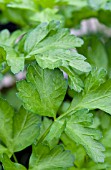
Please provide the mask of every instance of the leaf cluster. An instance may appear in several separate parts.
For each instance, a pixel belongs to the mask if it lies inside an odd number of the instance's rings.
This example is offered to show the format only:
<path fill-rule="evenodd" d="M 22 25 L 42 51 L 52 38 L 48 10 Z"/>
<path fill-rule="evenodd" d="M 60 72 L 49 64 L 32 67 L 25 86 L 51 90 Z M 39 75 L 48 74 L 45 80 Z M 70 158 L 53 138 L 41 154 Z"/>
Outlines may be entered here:
<path fill-rule="evenodd" d="M 53 170 L 76 170 L 80 170 L 111 169 L 111 148 L 110 144 L 111 136 L 111 78 L 111 61 L 110 57 L 111 51 L 111 42 L 110 38 L 99 35 L 87 35 L 82 37 L 82 39 L 70 34 L 70 30 L 64 27 L 78 26 L 81 20 L 87 18 L 94 16 L 107 25 L 110 25 L 109 19 L 111 2 L 106 0 L 99 1 L 85 0 L 62 0 L 36 1 L 22 0 L 20 1 L 0 0 L 1 18 L 2 23 L 12 22 L 19 25 L 20 29 L 11 33 L 6 28 L 0 32 L 0 75 L 2 80 L 7 73 L 15 76 L 22 71 L 26 71 L 26 77 L 22 80 L 17 81 L 11 92 L 5 95 L 1 91 L 0 100 L 0 160 L 4 170 Z M 17 153 L 22 151 L 30 146 L 32 150 L 29 156 L 27 166 L 16 158 Z"/>

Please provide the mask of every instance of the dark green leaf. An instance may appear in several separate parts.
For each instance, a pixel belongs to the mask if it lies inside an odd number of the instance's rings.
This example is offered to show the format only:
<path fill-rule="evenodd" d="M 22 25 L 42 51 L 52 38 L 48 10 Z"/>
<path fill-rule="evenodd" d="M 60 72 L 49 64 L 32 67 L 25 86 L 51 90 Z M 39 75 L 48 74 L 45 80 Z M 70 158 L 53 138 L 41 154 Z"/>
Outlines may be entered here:
<path fill-rule="evenodd" d="M 39 117 L 36 115 L 25 110 L 22 107 L 18 113 L 14 113 L 14 109 L 5 101 L 6 100 L 0 99 L 0 125 L 1 123 L 0 130 L 0 148 L 1 152 L 0 154 L 4 153 L 4 152 L 9 154 L 7 155 L 11 156 L 12 153 L 13 155 L 13 152 L 22 150 L 23 149 L 32 144 L 37 137 L 38 137 L 39 131 L 39 127 L 41 122 Z M 30 136 L 29 134 L 30 132 Z"/>

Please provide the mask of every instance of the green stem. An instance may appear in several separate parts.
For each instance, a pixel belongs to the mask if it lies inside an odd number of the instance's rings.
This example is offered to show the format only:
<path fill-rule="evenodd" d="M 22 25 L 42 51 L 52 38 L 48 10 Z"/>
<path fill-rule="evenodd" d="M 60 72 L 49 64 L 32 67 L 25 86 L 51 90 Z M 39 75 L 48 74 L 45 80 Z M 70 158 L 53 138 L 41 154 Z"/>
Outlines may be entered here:
<path fill-rule="evenodd" d="M 13 157 L 15 162 L 18 163 L 18 161 L 14 153 L 13 152 Z"/>
<path fill-rule="evenodd" d="M 43 134 L 38 141 L 37 144 L 41 143 L 49 132 L 51 127 L 53 123 L 53 121 Z"/>
<path fill-rule="evenodd" d="M 7 73 L 10 69 L 10 67 L 8 66 L 3 70 L 0 72 L 3 74 Z"/>

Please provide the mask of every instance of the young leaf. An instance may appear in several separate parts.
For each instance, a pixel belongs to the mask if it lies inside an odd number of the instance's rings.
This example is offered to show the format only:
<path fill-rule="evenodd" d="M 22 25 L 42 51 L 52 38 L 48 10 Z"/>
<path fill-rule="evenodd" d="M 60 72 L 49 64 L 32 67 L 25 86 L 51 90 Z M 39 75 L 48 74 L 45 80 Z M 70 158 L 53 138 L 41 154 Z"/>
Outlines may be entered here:
<path fill-rule="evenodd" d="M 13 163 L 8 157 L 8 156 L 4 154 L 2 161 L 4 170 L 26 170 L 26 168 L 22 165 L 17 163 Z"/>
<path fill-rule="evenodd" d="M 100 143 L 95 140 L 97 140 L 101 138 L 101 134 L 100 131 L 93 129 L 86 127 L 88 126 L 84 126 L 79 122 L 90 121 L 91 117 L 91 115 L 90 114 L 85 116 L 86 117 L 88 118 L 85 120 L 84 115 L 83 113 L 83 118 L 81 114 L 81 119 L 78 115 L 78 119 L 76 115 L 76 118 L 74 113 L 67 121 L 66 126 L 65 132 L 69 138 L 73 140 L 75 142 L 79 144 L 83 145 L 87 152 L 90 157 L 96 162 L 104 162 L 104 154 L 101 152 L 104 151 L 104 147 Z M 86 113 L 87 115 L 87 112 Z M 88 117 L 89 116 L 89 119 Z"/>
<path fill-rule="evenodd" d="M 64 151 L 63 147 L 59 145 L 54 148 L 51 150 L 48 148 L 50 147 L 40 144 L 36 146 L 33 146 L 33 149 L 31 157 L 29 163 L 29 170 L 33 170 L 37 169 L 42 170 L 56 170 L 61 169 L 59 170 L 64 170 L 69 167 L 73 166 L 73 163 L 74 159 L 72 155 L 69 151 Z"/>
<path fill-rule="evenodd" d="M 29 66 L 27 76 L 26 81 L 24 80 L 18 83 L 17 86 L 19 91 L 18 95 L 21 100 L 23 101 L 24 105 L 24 107 L 33 112 L 43 116 L 56 117 L 56 114 L 63 100 L 67 89 L 67 85 L 62 73 L 59 69 L 50 70 L 48 69 L 44 69 L 40 68 L 36 63 L 35 65 Z"/>

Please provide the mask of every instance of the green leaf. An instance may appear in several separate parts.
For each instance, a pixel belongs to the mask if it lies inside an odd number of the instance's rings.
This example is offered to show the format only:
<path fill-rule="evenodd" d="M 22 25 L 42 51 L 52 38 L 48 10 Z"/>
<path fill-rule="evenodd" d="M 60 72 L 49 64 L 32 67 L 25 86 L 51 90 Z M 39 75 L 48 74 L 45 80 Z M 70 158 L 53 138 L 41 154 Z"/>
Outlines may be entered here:
<path fill-rule="evenodd" d="M 87 158 L 87 156 L 85 150 L 83 146 L 77 144 L 73 141 L 64 133 L 63 133 L 61 137 L 61 139 L 63 143 L 66 150 L 70 150 L 73 154 L 75 158 L 74 163 L 75 167 L 75 169 L 78 168 L 82 168 L 84 166 L 84 161 L 85 163 L 86 165 L 86 162 L 84 160 L 88 159 Z M 72 167 L 72 170 L 74 169 L 74 167 Z"/>
<path fill-rule="evenodd" d="M 36 7 L 34 1 L 27 0 L 24 0 L 20 1 L 13 1 L 15 2 L 11 1 L 9 1 L 11 2 L 7 4 L 8 9 L 9 8 L 13 8 L 17 10 L 18 9 L 20 9 L 25 10 L 23 9 L 28 10 L 30 10 L 35 11 L 36 9 Z"/>
<path fill-rule="evenodd" d="M 11 154 L 9 150 L 4 146 L 3 147 L 3 142 L 2 144 L 0 140 L 0 161 L 2 161 L 3 157 L 4 152 L 5 153 L 10 156 L 11 156 Z"/>
<path fill-rule="evenodd" d="M 55 6 L 56 2 L 56 0 L 47 0 L 49 1 L 45 0 L 41 0 L 43 1 L 37 0 L 36 2 L 41 6 L 44 8 L 46 8 L 50 7 L 51 8 Z"/>
<path fill-rule="evenodd" d="M 34 29 L 27 34 L 26 40 L 24 44 L 24 49 L 28 54 L 31 50 L 32 52 L 34 48 L 44 39 L 51 30 L 53 30 L 57 29 L 58 25 L 58 24 L 54 22 L 50 22 L 50 24 L 46 23 L 42 23 Z"/>
<path fill-rule="evenodd" d="M 104 45 L 102 41 L 96 36 L 89 36 L 84 38 L 84 42 L 83 46 L 78 49 L 78 51 L 82 54 L 86 56 L 87 60 L 87 62 L 88 62 L 93 66 L 99 69 L 104 68 L 106 71 L 108 68 L 108 58 L 106 50 Z"/>
<path fill-rule="evenodd" d="M 43 117 L 43 120 L 40 127 L 40 133 L 37 139 L 39 141 L 42 137 L 42 135 L 43 137 L 46 132 L 49 127 L 50 129 L 51 123 L 52 125 L 52 120 L 48 119 L 47 117 Z"/>
<path fill-rule="evenodd" d="M 66 67 L 70 66 L 75 69 L 76 69 L 82 72 L 89 72 L 91 70 L 91 66 L 86 62 L 84 61 L 85 59 L 85 57 L 81 55 L 76 52 L 73 52 L 69 50 L 60 49 L 56 49 L 51 47 L 49 49 L 45 49 L 47 50 L 43 53 L 41 54 L 39 53 L 38 55 L 37 53 L 35 57 L 37 61 L 40 66 L 40 67 L 45 68 L 53 69 L 57 67 L 62 67 L 60 66 Z M 53 52 L 52 50 L 53 48 Z M 34 53 L 33 55 L 35 55 Z"/>
<path fill-rule="evenodd" d="M 13 108 L 5 101 L 6 100 L 0 99 L 0 140 L 1 140 L 4 145 L 5 143 L 6 148 L 8 148 L 10 152 L 12 149 L 12 145 L 11 147 L 12 143 L 12 134 L 13 118 L 14 112 Z"/>
<path fill-rule="evenodd" d="M 1 48 L 2 52 L 2 58 L 6 58 L 5 59 L 7 62 L 8 66 L 12 67 L 11 68 L 11 70 L 14 74 L 19 72 L 22 71 L 23 71 L 24 67 L 24 59 L 23 55 L 17 53 L 12 47 L 6 46 L 2 46 L 2 50 Z M 3 50 L 4 48 L 4 52 Z"/>
<path fill-rule="evenodd" d="M 102 8 L 104 8 L 104 7 L 107 2 L 107 0 L 100 0 L 102 1 L 96 0 L 88 0 L 88 3 L 90 7 L 96 10 L 98 10 Z"/>
<path fill-rule="evenodd" d="M 17 38 L 19 38 L 23 33 L 24 35 L 24 30 L 20 31 L 22 30 L 17 30 L 10 34 L 9 30 L 5 29 L 1 31 L 0 34 L 0 45 L 3 45 L 13 47 L 15 45 Z"/>
<path fill-rule="evenodd" d="M 64 121 L 56 120 L 55 120 L 51 127 L 49 132 L 45 138 L 44 139 L 45 143 L 46 141 L 50 147 L 51 148 L 53 148 L 56 144 L 57 146 L 57 144 L 59 140 L 61 135 L 65 128 L 65 122 Z"/>
<path fill-rule="evenodd" d="M 22 165 L 17 163 L 13 163 L 8 157 L 7 155 L 4 155 L 2 161 L 4 170 L 26 170 L 26 168 Z"/>
<path fill-rule="evenodd" d="M 43 23 L 36 27 L 35 29 L 28 33 L 27 37 L 25 42 L 24 49 L 28 54 L 26 55 L 26 59 L 30 59 L 30 58 L 35 56 L 36 59 L 39 65 L 43 68 L 48 68 L 53 69 L 57 67 L 63 66 L 66 67 L 71 66 L 71 67 L 81 71 L 84 72 L 88 72 L 91 70 L 91 66 L 86 62 L 84 61 L 86 58 L 84 56 L 80 55 L 74 50 L 71 49 L 74 49 L 76 47 L 80 47 L 83 43 L 83 41 L 79 38 L 75 37 L 75 36 L 70 34 L 69 29 L 63 28 L 61 28 L 61 25 L 57 22 L 53 21 L 48 24 Z"/>
<path fill-rule="evenodd" d="M 0 148 L 1 149 L 1 153 L 0 154 L 4 153 L 8 153 L 8 154 L 10 157 L 12 153 L 13 155 L 13 152 L 22 150 L 23 149 L 32 144 L 37 137 L 38 135 L 40 123 L 40 118 L 36 115 L 25 110 L 22 107 L 18 113 L 14 113 L 14 109 L 5 101 L 6 100 L 0 99 L 0 125 L 1 123 L 0 130 L 0 142 L 2 146 Z M 30 132 L 30 136 L 29 134 Z"/>
<path fill-rule="evenodd" d="M 2 48 L 4 47 L 0 47 L 0 63 L 4 62 L 6 58 L 6 53 L 4 49 Z"/>
<path fill-rule="evenodd" d="M 9 39 L 10 35 L 10 33 L 8 29 L 3 29 L 5 30 L 0 31 L 0 45 L 2 43 L 3 44 Z"/>
<path fill-rule="evenodd" d="M 40 67 L 45 68 L 53 69 L 58 67 L 59 68 L 64 70 L 68 70 L 67 73 L 69 77 L 69 86 L 73 89 L 79 92 L 83 89 L 83 85 L 82 81 L 77 74 L 77 71 L 84 72 L 88 72 L 91 70 L 91 66 L 85 60 L 86 58 L 82 55 L 78 54 L 76 50 L 73 48 L 78 47 L 80 47 L 83 43 L 83 41 L 79 38 L 75 37 L 75 36 L 70 34 L 69 29 L 63 28 L 62 29 L 60 24 L 59 26 L 59 22 L 53 21 L 48 24 L 43 23 L 36 27 L 35 29 L 28 33 L 25 42 L 24 49 L 27 55 L 26 56 L 26 60 L 31 60 L 35 58 Z M 76 70 L 76 72 L 74 71 L 72 70 Z"/>
<path fill-rule="evenodd" d="M 54 29 L 54 24 L 56 29 L 57 28 L 59 28 L 54 31 L 56 32 L 53 32 L 50 34 L 44 39 L 36 45 L 32 52 L 34 54 L 41 53 L 39 52 L 43 53 L 48 49 L 50 49 L 52 47 L 51 51 L 53 51 L 53 49 L 73 49 L 75 47 L 79 47 L 83 44 L 83 40 L 75 36 L 70 34 L 69 29 L 65 28 L 60 28 L 61 24 L 60 26 L 58 22 L 50 22 L 49 25 L 50 27 L 49 31 Z M 36 27 L 38 28 L 39 30 L 40 28 L 37 27 L 40 27 L 41 26 Z"/>
<path fill-rule="evenodd" d="M 100 131 L 82 125 L 81 122 L 88 121 L 91 119 L 91 115 L 89 113 L 88 115 L 84 116 L 84 114 L 79 117 L 80 116 L 76 117 L 78 116 L 74 114 L 67 120 L 65 132 L 70 139 L 71 139 L 75 142 L 82 145 L 86 150 L 87 154 L 96 162 L 104 162 L 104 154 L 101 152 L 104 151 L 104 147 L 100 143 L 95 140 L 97 140 L 101 138 L 101 134 Z M 85 118 L 85 117 L 87 117 L 86 121 Z M 87 112 L 85 113 L 87 114 Z M 89 115 L 89 119 L 88 117 Z"/>
<path fill-rule="evenodd" d="M 14 137 L 13 141 L 14 149 L 15 152 L 19 151 L 25 148 L 34 142 L 34 140 L 38 137 L 40 129 L 40 125 L 41 121 L 39 116 L 27 111 L 22 107 L 23 108 L 20 108 L 19 112 L 14 114 L 14 118 L 12 119 L 14 119 L 13 128 L 13 133 Z"/>
<path fill-rule="evenodd" d="M 62 15 L 56 13 L 59 11 L 55 9 L 51 9 L 47 8 L 42 11 L 36 13 L 30 17 L 31 20 L 37 23 L 38 22 L 49 22 L 53 20 L 59 21 L 63 22 L 63 18 Z"/>
<path fill-rule="evenodd" d="M 95 89 L 97 89 L 100 85 L 104 83 L 106 79 L 105 80 L 106 76 L 106 70 L 102 68 L 100 69 L 93 68 L 92 70 L 85 80 L 85 91 L 87 94 L 90 90 Z"/>
<path fill-rule="evenodd" d="M 84 85 L 82 80 L 79 78 L 78 74 L 76 74 L 76 72 L 70 67 L 61 67 L 64 72 L 65 70 L 65 74 L 66 72 L 68 76 L 68 82 L 70 89 L 73 89 L 78 92 L 82 92 L 80 91 L 83 90 Z"/>
<path fill-rule="evenodd" d="M 83 125 L 91 125 L 93 120 L 92 117 L 93 119 L 93 114 L 88 112 L 90 111 L 87 109 L 81 109 L 83 110 L 79 110 L 72 113 L 74 114 L 70 117 L 70 122 L 79 123 Z"/>
<path fill-rule="evenodd" d="M 64 151 L 63 147 L 59 145 L 54 148 L 51 150 L 50 151 L 49 147 L 41 144 L 37 146 L 33 146 L 33 149 L 31 157 L 29 163 L 29 170 L 33 170 L 37 169 L 42 170 L 52 170 L 52 169 L 56 170 L 61 169 L 59 170 L 64 170 L 69 167 L 73 166 L 73 163 L 74 159 L 72 155 L 69 151 Z"/>
<path fill-rule="evenodd" d="M 68 5 L 72 5 L 76 6 L 77 10 L 78 8 L 82 8 L 86 6 L 87 6 L 87 1 L 85 0 L 73 0 L 75 1 L 71 0 L 61 0 L 68 3 Z"/>
<path fill-rule="evenodd" d="M 81 94 L 77 96 L 78 100 L 77 102 L 76 98 L 76 96 L 73 100 L 71 104 L 71 108 L 70 106 L 69 110 L 73 110 L 83 108 L 88 108 L 90 110 L 99 109 L 104 111 L 110 114 L 111 114 L 111 101 L 110 103 L 111 99 L 111 81 L 110 79 L 105 82 L 105 83 L 101 85 L 97 88 L 93 90 L 93 89 L 87 93 L 82 96 Z M 76 99 L 76 104 L 75 102 Z"/>
<path fill-rule="evenodd" d="M 57 112 L 65 96 L 66 91 L 67 89 L 67 85 L 62 73 L 59 69 L 50 70 L 48 69 L 44 69 L 40 68 L 36 63 L 35 65 L 29 66 L 27 76 L 26 81 L 24 80 L 20 82 L 18 82 L 17 86 L 19 91 L 18 95 L 21 100 L 23 101 L 24 105 L 24 107 L 33 112 L 43 116 L 56 117 Z"/>
<path fill-rule="evenodd" d="M 90 41 L 89 39 L 89 43 L 91 43 L 91 48 L 89 48 L 88 53 L 88 59 L 89 63 L 93 63 L 92 64 L 98 68 L 102 68 L 101 67 L 107 70 L 108 64 L 108 57 L 103 43 L 96 37 L 92 37 Z M 91 62 L 90 61 L 91 59 Z"/>

